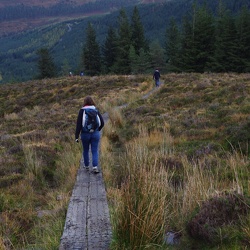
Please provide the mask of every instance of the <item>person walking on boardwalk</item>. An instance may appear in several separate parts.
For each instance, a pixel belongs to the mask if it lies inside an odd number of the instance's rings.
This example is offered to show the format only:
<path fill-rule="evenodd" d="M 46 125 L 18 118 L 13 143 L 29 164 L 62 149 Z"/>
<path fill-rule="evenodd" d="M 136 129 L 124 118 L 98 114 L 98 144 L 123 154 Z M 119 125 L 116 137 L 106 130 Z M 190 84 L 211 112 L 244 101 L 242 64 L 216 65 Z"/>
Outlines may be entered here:
<path fill-rule="evenodd" d="M 87 170 L 89 170 L 89 166 L 90 162 L 89 157 L 89 149 L 91 146 L 92 159 L 93 173 L 99 173 L 98 165 L 99 161 L 99 148 L 100 136 L 101 138 L 100 132 L 104 125 L 104 121 L 102 116 L 97 109 L 95 104 L 93 100 L 89 95 L 84 100 L 83 107 L 79 111 L 77 119 L 75 134 L 75 141 L 79 143 L 79 136 L 81 132 L 81 138 L 83 149 L 83 156 L 85 168 Z"/>
<path fill-rule="evenodd" d="M 160 83 L 160 73 L 158 69 L 156 69 L 153 75 L 153 79 L 155 80 L 155 86 L 158 87 L 159 87 Z"/>

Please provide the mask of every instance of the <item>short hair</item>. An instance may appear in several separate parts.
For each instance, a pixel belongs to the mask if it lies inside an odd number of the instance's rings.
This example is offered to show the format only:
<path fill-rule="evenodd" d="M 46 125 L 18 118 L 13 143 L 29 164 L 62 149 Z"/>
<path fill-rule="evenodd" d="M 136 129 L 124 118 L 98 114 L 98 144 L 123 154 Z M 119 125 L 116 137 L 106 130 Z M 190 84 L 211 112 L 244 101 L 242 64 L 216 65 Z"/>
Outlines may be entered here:
<path fill-rule="evenodd" d="M 95 107 L 95 103 L 92 98 L 93 97 L 88 96 L 86 97 L 85 98 L 83 104 L 83 106 L 87 106 L 94 105 Z"/>

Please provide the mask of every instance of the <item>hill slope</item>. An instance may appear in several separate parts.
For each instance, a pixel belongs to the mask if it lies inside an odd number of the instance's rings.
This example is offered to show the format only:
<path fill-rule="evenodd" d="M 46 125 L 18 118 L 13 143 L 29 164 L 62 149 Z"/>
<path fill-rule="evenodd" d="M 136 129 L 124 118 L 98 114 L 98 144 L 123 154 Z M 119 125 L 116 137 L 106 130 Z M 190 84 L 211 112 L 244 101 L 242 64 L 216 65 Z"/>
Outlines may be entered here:
<path fill-rule="evenodd" d="M 0 37 L 12 34 L 23 31 L 29 30 L 32 28 L 39 27 L 48 24 L 52 24 L 59 21 L 63 21 L 71 19 L 76 18 L 95 15 L 97 13 L 108 13 L 127 6 L 154 2 L 155 3 L 160 2 L 164 2 L 164 0 L 158 0 L 154 1 L 150 0 L 143 1 L 135 0 L 118 0 L 114 1 L 110 0 L 103 0 L 99 1 L 93 0 L 73 0 L 69 1 L 63 0 L 44 1 L 28 0 L 17 1 L 1 1 L 0 6 Z"/>
<path fill-rule="evenodd" d="M 150 134 L 149 154 L 151 160 L 156 161 L 152 152 L 162 151 L 164 158 L 159 159 L 168 167 L 168 172 L 173 171 L 170 178 L 177 181 L 181 176 L 180 161 L 187 156 L 192 165 L 192 171 L 198 162 L 202 164 L 201 170 L 205 172 L 214 173 L 219 176 L 217 192 L 232 189 L 235 177 L 246 195 L 249 196 L 249 153 L 248 149 L 249 141 L 250 75 L 246 74 L 171 74 L 162 76 L 163 85 L 153 94 L 146 99 L 140 99 L 153 88 L 152 76 L 127 76 L 77 77 L 61 78 L 15 84 L 0 85 L 0 115 L 1 119 L 0 142 L 0 185 L 1 191 L 0 198 L 1 220 L 6 222 L 6 226 L 0 228 L 0 247 L 12 244 L 18 249 L 29 246 L 50 249 L 57 249 L 63 228 L 63 221 L 69 195 L 74 183 L 74 179 L 81 155 L 81 147 L 74 142 L 74 130 L 78 111 L 86 95 L 94 96 L 101 114 L 125 103 L 129 104 L 124 110 L 116 127 L 109 123 L 105 125 L 105 130 L 103 140 L 104 148 L 108 153 L 101 156 L 108 157 L 110 161 L 102 159 L 102 168 L 112 168 L 105 174 L 111 178 L 110 182 L 116 184 L 115 180 L 127 184 L 128 178 L 122 179 L 116 160 L 111 161 L 114 153 L 119 152 L 119 159 L 131 163 L 128 159 L 120 156 L 123 152 L 126 143 L 130 141 L 134 146 L 140 129 L 147 130 Z M 235 166 L 229 171 L 225 162 L 224 151 L 235 152 L 240 144 L 241 156 L 248 153 L 244 161 L 238 158 L 234 160 Z M 160 133 L 171 136 L 171 141 L 173 148 L 159 148 Z M 241 240 L 230 238 L 229 242 L 241 245 L 247 244 L 247 239 L 242 236 Z M 202 193 L 205 189 L 204 182 L 210 182 L 202 175 Z M 121 186 L 114 186 L 110 192 L 117 188 L 116 195 L 120 192 Z M 175 211 L 175 215 L 180 219 L 184 216 L 179 211 Z M 207 191 L 211 196 L 211 185 L 217 183 L 210 183 Z M 233 232 L 226 230 L 227 235 L 235 235 Z M 222 165 L 216 166 L 221 156 Z M 249 226 L 245 225 L 245 232 L 249 232 Z M 114 118 L 117 108 L 110 115 Z M 172 195 L 176 198 L 177 188 Z M 45 217 L 38 217 L 44 211 Z M 186 231 L 184 226 L 178 230 Z M 236 164 L 240 170 L 236 173 Z M 116 171 L 112 177 L 110 171 Z M 111 140 L 108 144 L 106 136 Z M 175 226 L 182 227 L 177 222 Z M 117 145 L 116 151 L 112 149 Z M 140 169 L 145 170 L 143 165 Z M 169 156 L 167 150 L 171 151 Z M 189 213 L 194 214 L 190 209 Z"/>

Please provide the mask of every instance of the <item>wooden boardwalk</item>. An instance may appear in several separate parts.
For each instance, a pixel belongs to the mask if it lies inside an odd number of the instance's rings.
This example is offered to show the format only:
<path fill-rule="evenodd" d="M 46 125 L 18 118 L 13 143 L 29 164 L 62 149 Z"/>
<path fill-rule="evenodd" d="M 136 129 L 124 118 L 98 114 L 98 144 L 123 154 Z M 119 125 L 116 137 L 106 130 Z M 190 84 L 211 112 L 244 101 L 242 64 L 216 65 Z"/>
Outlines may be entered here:
<path fill-rule="evenodd" d="M 81 167 L 78 171 L 77 179 L 74 188 L 69 204 L 63 234 L 61 238 L 60 250 L 107 250 L 109 247 L 112 235 L 109 211 L 103 179 L 102 173 L 97 174 L 91 173 Z"/>
<path fill-rule="evenodd" d="M 103 180 L 103 176 L 100 168 L 100 174 L 95 174 L 83 168 L 83 163 L 81 163 L 77 176 L 73 192 L 69 204 L 63 233 L 60 244 L 59 250 L 108 250 L 111 240 L 112 234 L 109 211 L 105 186 Z M 106 123 L 108 119 L 108 115 L 106 112 L 103 116 L 104 122 Z"/>
<path fill-rule="evenodd" d="M 101 169 L 99 166 L 100 173 L 96 174 L 90 172 L 83 168 L 83 164 L 82 162 L 78 171 L 77 178 L 69 204 L 63 234 L 61 238 L 60 246 L 59 250 L 108 250 L 111 241 L 112 235 L 109 210 L 107 200 L 105 186 Z M 105 123 L 108 121 L 108 114 L 106 113 L 102 115 Z"/>
<path fill-rule="evenodd" d="M 112 234 L 109 211 L 106 194 L 105 186 L 101 169 L 99 174 L 95 174 L 85 170 L 82 165 L 78 171 L 78 172 L 76 181 L 69 204 L 63 233 L 60 244 L 59 250 L 108 250 L 111 242 Z M 148 98 L 148 96 L 156 92 L 160 88 L 155 88 L 141 98 L 143 99 Z M 108 115 L 106 112 L 103 116 L 105 123 L 108 121 Z M 126 104 L 117 108 L 123 108 L 127 106 Z"/>

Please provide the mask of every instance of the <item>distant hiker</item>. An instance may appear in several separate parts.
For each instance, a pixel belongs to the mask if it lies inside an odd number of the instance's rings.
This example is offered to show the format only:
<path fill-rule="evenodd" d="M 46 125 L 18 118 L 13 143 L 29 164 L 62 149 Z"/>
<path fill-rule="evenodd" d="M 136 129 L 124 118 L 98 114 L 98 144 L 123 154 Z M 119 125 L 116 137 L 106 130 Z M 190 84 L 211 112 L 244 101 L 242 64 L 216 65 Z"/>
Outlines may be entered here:
<path fill-rule="evenodd" d="M 72 72 L 69 72 L 69 75 L 70 77 L 74 75 L 73 74 Z"/>
<path fill-rule="evenodd" d="M 158 87 L 159 87 L 160 83 L 160 73 L 158 69 L 156 69 L 153 75 L 153 79 L 155 80 L 155 86 Z"/>
<path fill-rule="evenodd" d="M 82 70 L 80 73 L 80 76 L 84 76 L 84 72 Z"/>
<path fill-rule="evenodd" d="M 89 170 L 89 149 L 91 146 L 92 159 L 93 173 L 99 173 L 98 167 L 99 157 L 99 151 L 98 153 L 99 147 L 100 137 L 100 132 L 104 125 L 104 121 L 102 116 L 97 109 L 93 100 L 89 95 L 84 100 L 83 107 L 79 111 L 76 125 L 75 136 L 75 142 L 79 142 L 78 138 L 81 131 L 81 137 L 83 149 L 83 156 L 85 168 L 87 170 Z"/>

